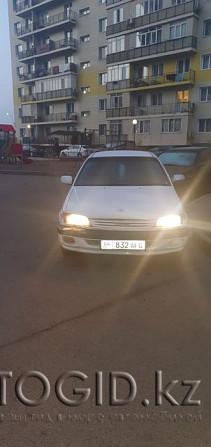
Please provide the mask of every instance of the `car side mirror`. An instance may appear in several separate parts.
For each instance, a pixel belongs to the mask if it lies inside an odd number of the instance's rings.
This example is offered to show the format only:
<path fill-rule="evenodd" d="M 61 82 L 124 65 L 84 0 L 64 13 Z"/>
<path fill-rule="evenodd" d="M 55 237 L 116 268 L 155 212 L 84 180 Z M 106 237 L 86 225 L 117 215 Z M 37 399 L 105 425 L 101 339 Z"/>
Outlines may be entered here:
<path fill-rule="evenodd" d="M 73 181 L 72 176 L 62 176 L 61 179 L 61 183 L 64 184 L 71 185 Z"/>
<path fill-rule="evenodd" d="M 174 176 L 173 174 L 172 181 L 172 182 L 176 182 L 185 180 L 185 176 L 182 174 L 175 174 Z"/>

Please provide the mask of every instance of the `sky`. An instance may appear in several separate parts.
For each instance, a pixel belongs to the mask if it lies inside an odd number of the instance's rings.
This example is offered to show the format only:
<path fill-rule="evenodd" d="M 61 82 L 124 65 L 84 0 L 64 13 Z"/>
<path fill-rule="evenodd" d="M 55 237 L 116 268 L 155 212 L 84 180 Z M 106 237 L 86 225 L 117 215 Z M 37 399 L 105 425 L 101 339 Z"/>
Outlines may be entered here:
<path fill-rule="evenodd" d="M 14 123 L 13 98 L 12 75 L 10 49 L 9 24 L 8 17 L 7 0 L 0 0 L 1 5 L 0 10 L 0 43 L 1 41 L 0 50 L 0 61 L 1 65 L 0 76 L 0 123 L 3 124 L 5 123 L 12 124 Z"/>

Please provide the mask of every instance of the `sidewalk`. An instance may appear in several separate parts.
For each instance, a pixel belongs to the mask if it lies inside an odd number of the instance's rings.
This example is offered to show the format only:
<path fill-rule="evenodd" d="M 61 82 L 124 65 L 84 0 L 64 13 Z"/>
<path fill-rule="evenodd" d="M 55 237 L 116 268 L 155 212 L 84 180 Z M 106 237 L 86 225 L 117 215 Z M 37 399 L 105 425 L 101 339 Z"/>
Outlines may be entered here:
<path fill-rule="evenodd" d="M 197 199 L 190 203 L 187 207 L 187 212 L 189 221 L 189 225 L 192 230 L 206 243 L 208 243 L 211 247 L 211 194 L 208 194 Z"/>

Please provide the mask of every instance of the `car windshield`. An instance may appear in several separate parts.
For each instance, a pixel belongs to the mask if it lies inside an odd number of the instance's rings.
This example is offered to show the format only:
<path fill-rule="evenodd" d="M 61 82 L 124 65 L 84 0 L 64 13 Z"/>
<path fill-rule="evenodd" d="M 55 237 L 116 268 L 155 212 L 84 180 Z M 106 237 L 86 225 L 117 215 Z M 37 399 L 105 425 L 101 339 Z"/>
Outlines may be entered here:
<path fill-rule="evenodd" d="M 179 151 L 177 152 L 165 152 L 160 155 L 159 156 L 160 161 L 165 165 L 188 166 L 190 166 L 194 164 L 196 157 L 196 153 L 194 152 L 185 152 Z"/>
<path fill-rule="evenodd" d="M 85 163 L 75 183 L 76 186 L 154 186 L 156 185 L 167 186 L 171 185 L 164 170 L 158 161 L 152 157 L 101 157 L 99 158 L 91 158 Z"/>

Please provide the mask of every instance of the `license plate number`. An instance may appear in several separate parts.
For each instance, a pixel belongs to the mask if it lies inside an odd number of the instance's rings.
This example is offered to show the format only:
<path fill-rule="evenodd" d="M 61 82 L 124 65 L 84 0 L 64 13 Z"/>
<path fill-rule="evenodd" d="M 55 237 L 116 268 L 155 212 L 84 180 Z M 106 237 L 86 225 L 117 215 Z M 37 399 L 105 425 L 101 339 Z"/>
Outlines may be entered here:
<path fill-rule="evenodd" d="M 104 250 L 145 250 L 145 241 L 143 240 L 101 240 L 101 249 Z"/>

